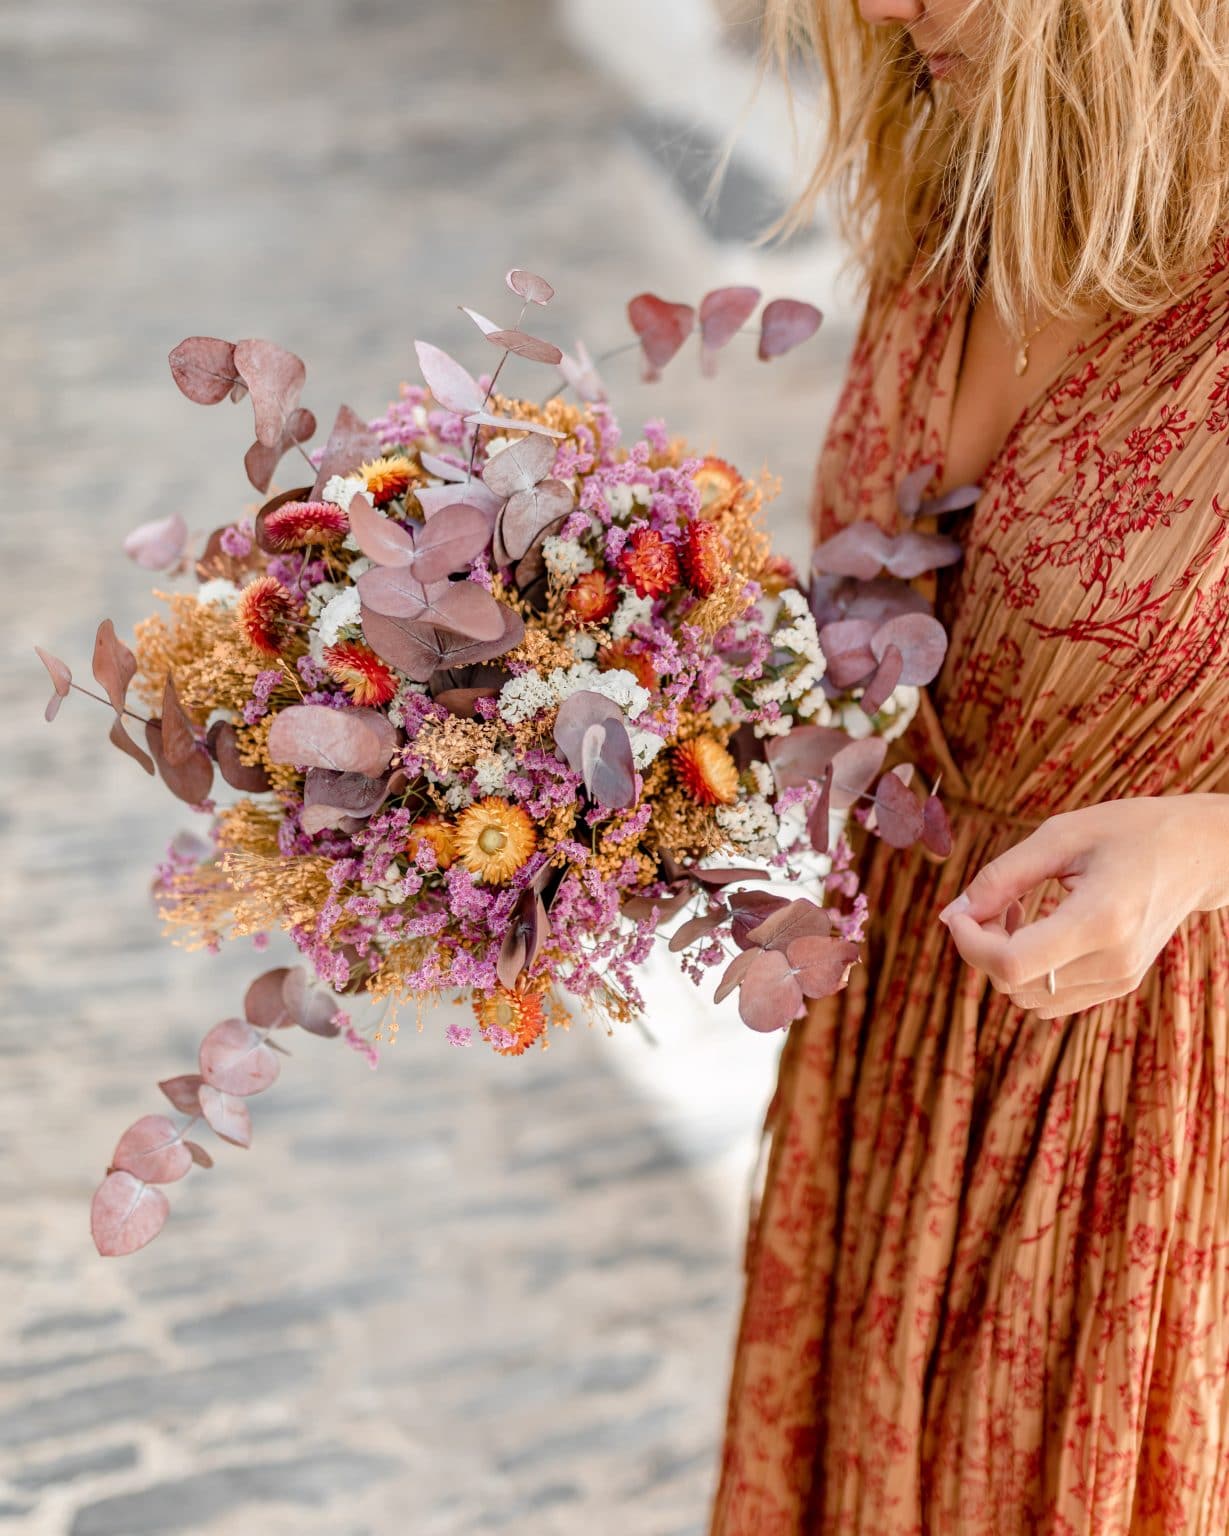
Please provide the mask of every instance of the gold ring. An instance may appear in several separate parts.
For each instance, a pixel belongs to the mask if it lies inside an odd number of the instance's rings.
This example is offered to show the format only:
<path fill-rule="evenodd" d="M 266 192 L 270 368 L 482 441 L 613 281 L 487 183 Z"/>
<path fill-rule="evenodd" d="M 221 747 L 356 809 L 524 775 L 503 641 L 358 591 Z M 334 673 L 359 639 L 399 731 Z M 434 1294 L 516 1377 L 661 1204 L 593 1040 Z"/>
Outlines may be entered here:
<path fill-rule="evenodd" d="M 1056 992 L 1056 979 L 1054 969 L 1050 969 L 1047 974 L 1046 983 L 1047 991 L 1052 997 Z"/>

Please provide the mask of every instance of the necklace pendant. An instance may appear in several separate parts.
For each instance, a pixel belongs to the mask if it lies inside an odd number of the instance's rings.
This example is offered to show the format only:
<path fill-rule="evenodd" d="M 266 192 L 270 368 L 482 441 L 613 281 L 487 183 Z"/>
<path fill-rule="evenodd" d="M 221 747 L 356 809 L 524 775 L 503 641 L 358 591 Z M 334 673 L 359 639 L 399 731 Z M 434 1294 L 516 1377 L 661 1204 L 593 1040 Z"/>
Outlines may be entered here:
<path fill-rule="evenodd" d="M 1016 376 L 1019 377 L 1025 373 L 1029 365 L 1028 350 L 1026 345 L 1020 348 L 1016 355 L 1014 369 Z"/>

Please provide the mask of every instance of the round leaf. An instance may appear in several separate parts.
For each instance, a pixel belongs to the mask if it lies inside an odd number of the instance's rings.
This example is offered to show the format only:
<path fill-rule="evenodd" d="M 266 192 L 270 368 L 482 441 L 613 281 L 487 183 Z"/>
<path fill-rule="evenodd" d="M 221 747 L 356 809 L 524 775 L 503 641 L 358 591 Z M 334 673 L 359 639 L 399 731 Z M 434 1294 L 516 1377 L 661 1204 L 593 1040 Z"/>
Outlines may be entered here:
<path fill-rule="evenodd" d="M 694 328 L 696 310 L 691 305 L 666 301 L 648 292 L 636 296 L 628 304 L 628 318 L 641 343 L 645 364 L 645 379 L 650 380 L 656 378 L 660 369 L 674 357 Z"/>
<path fill-rule="evenodd" d="M 275 343 L 260 339 L 245 339 L 235 344 L 234 353 L 234 370 L 249 390 L 254 411 L 257 441 L 269 449 L 281 443 L 286 423 L 297 406 L 306 375 L 305 365 L 299 357 Z"/>
<path fill-rule="evenodd" d="M 62 701 L 70 691 L 72 683 L 71 672 L 66 663 L 36 645 L 33 649 L 46 669 L 52 681 L 54 692 L 45 709 L 45 721 L 52 722 L 58 713 Z"/>
<path fill-rule="evenodd" d="M 553 468 L 557 450 L 552 440 L 539 436 L 529 436 L 514 441 L 487 461 L 482 472 L 483 481 L 497 496 L 506 498 L 519 491 L 528 490 L 548 476 Z"/>
<path fill-rule="evenodd" d="M 563 355 L 561 349 L 556 345 L 518 329 L 497 329 L 486 333 L 487 339 L 495 345 L 526 360 L 552 365 L 560 364 Z"/>
<path fill-rule="evenodd" d="M 157 1184 L 174 1182 L 184 1177 L 190 1170 L 192 1159 L 175 1125 L 164 1115 L 147 1115 L 138 1120 L 122 1136 L 111 1159 L 113 1169 L 125 1171 L 148 1183 Z"/>
<path fill-rule="evenodd" d="M 941 669 L 947 650 L 947 635 L 941 622 L 929 614 L 909 613 L 890 619 L 876 630 L 871 642 L 871 649 L 881 662 L 892 648 L 900 653 L 902 660 L 899 682 L 907 685 L 924 686 L 935 678 Z"/>
<path fill-rule="evenodd" d="M 188 539 L 188 525 L 180 513 L 174 512 L 163 518 L 144 522 L 132 530 L 124 539 L 123 550 L 128 558 L 144 569 L 164 571 L 175 567 L 185 555 Z"/>
<path fill-rule="evenodd" d="M 415 348 L 423 377 L 435 400 L 445 409 L 461 415 L 482 410 L 485 396 L 477 382 L 463 366 L 441 349 L 427 342 L 415 341 Z"/>
<path fill-rule="evenodd" d="M 199 1091 L 205 1081 L 199 1074 L 184 1074 L 159 1082 L 158 1087 L 174 1106 L 182 1112 L 193 1116 L 200 1115 Z"/>
<path fill-rule="evenodd" d="M 288 972 L 283 984 L 283 997 L 296 1024 L 307 1032 L 324 1037 L 335 1037 L 341 1028 L 334 1020 L 338 1007 L 337 996 L 326 988 L 312 985 L 303 967 L 293 967 Z"/>
<path fill-rule="evenodd" d="M 945 858 L 950 854 L 952 847 L 952 835 L 950 823 L 944 806 L 938 798 L 933 794 L 927 798 L 923 808 L 923 817 L 922 840 L 927 848 L 941 858 Z"/>
<path fill-rule="evenodd" d="M 388 517 L 376 510 L 366 495 L 358 492 L 352 499 L 348 510 L 351 532 L 361 551 L 378 566 L 404 567 L 409 565 L 415 554 L 415 542 L 410 533 Z"/>
<path fill-rule="evenodd" d="M 521 269 L 511 269 L 506 274 L 505 281 L 512 292 L 525 299 L 539 305 L 547 305 L 556 292 L 551 284 L 537 274 Z"/>
<path fill-rule="evenodd" d="M 183 1144 L 187 1148 L 193 1163 L 204 1169 L 211 1169 L 214 1165 L 213 1159 L 207 1151 L 196 1142 L 186 1139 Z"/>
<path fill-rule="evenodd" d="M 881 778 L 876 788 L 875 799 L 876 824 L 879 835 L 893 847 L 907 848 L 920 838 L 923 828 L 923 809 L 914 793 L 905 786 L 897 774 L 889 772 Z"/>
<path fill-rule="evenodd" d="M 818 330 L 823 318 L 820 310 L 807 302 L 784 298 L 769 301 L 762 313 L 758 357 L 765 361 L 784 354 L 811 337 Z"/>
<path fill-rule="evenodd" d="M 293 705 L 276 715 L 267 739 L 267 751 L 272 762 L 300 767 L 320 767 L 378 777 L 388 765 L 393 749 L 368 719 L 365 711 L 335 709 L 321 705 Z"/>
<path fill-rule="evenodd" d="M 250 984 L 244 997 L 244 1015 L 247 1021 L 258 1028 L 266 1030 L 291 1025 L 295 1021 L 283 997 L 283 988 L 290 969 L 286 967 L 277 967 L 263 973 Z"/>
<path fill-rule="evenodd" d="M 187 338 L 171 351 L 168 359 L 175 382 L 183 394 L 194 402 L 207 405 L 215 404 L 226 398 L 241 380 L 235 367 L 235 348 L 232 343 L 213 337 L 194 336 Z"/>
<path fill-rule="evenodd" d="M 752 962 L 742 977 L 739 989 L 739 1012 L 744 1024 L 758 1032 L 773 1032 L 790 1024 L 797 1015 L 804 999 L 801 987 L 786 955 L 778 950 L 747 951 L 752 957 Z"/>
<path fill-rule="evenodd" d="M 200 1090 L 200 1107 L 205 1120 L 220 1138 L 234 1145 L 246 1148 L 251 1145 L 251 1124 L 250 1113 L 243 1099 L 225 1093 L 206 1083 Z"/>
<path fill-rule="evenodd" d="M 244 793 L 253 794 L 267 792 L 271 786 L 268 776 L 262 766 L 245 764 L 240 757 L 236 727 L 228 721 L 215 721 L 208 732 L 207 745 L 213 755 L 223 779 L 230 786 Z"/>
<path fill-rule="evenodd" d="M 786 948 L 786 955 L 804 995 L 809 998 L 820 998 L 832 995 L 843 987 L 849 966 L 858 959 L 859 951 L 856 944 L 836 936 L 809 935 L 796 939 Z"/>
<path fill-rule="evenodd" d="M 882 737 L 872 736 L 857 740 L 848 741 L 834 759 L 834 778 L 831 793 L 832 810 L 846 810 L 867 790 L 882 766 L 887 750 L 887 744 Z"/>
<path fill-rule="evenodd" d="M 163 746 L 161 722 L 155 720 L 147 723 L 145 729 L 146 742 L 162 779 L 174 795 L 189 805 L 201 805 L 208 798 L 213 780 L 213 763 L 205 748 L 198 745 L 185 761 L 175 764 L 167 758 Z"/>
<path fill-rule="evenodd" d="M 163 1227 L 169 1215 L 169 1203 L 164 1192 L 124 1171 L 110 1172 L 95 1192 L 91 1206 L 90 1228 L 98 1253 L 103 1257 L 121 1256 L 137 1251 L 153 1239 Z"/>
<path fill-rule="evenodd" d="M 447 577 L 450 573 L 460 571 L 485 550 L 490 540 L 490 528 L 485 514 L 473 506 L 460 503 L 426 524 L 418 538 L 413 555 L 413 571 L 421 582 L 430 583 Z"/>
<path fill-rule="evenodd" d="M 699 308 L 699 318 L 701 333 L 701 366 L 705 376 L 714 376 L 717 370 L 716 352 L 730 341 L 753 312 L 761 296 L 761 290 L 753 286 L 731 286 L 710 291 L 702 298 Z"/>
<path fill-rule="evenodd" d="M 200 1070 L 207 1084 L 227 1094 L 245 1097 L 261 1092 L 275 1081 L 281 1068 L 277 1056 L 267 1045 L 263 1033 L 244 1020 L 228 1019 L 214 1026 L 202 1041 L 199 1054 Z"/>
<path fill-rule="evenodd" d="M 343 404 L 338 411 L 317 470 L 316 478 L 305 499 L 318 500 L 325 484 L 335 475 L 344 476 L 367 460 L 381 456 L 382 448 L 379 438 L 349 406 Z"/>

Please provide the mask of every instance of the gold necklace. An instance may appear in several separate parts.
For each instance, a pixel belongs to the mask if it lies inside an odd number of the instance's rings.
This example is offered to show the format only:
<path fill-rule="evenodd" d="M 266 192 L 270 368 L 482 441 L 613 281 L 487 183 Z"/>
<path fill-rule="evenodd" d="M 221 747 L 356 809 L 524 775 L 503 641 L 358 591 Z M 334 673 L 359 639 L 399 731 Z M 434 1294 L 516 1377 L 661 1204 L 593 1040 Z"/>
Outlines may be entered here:
<path fill-rule="evenodd" d="M 1027 371 L 1029 364 L 1029 347 L 1032 341 L 1049 325 L 1053 322 L 1054 316 L 1051 316 L 1030 332 L 1021 340 L 1016 354 L 1014 368 L 1017 377 L 1021 376 Z"/>

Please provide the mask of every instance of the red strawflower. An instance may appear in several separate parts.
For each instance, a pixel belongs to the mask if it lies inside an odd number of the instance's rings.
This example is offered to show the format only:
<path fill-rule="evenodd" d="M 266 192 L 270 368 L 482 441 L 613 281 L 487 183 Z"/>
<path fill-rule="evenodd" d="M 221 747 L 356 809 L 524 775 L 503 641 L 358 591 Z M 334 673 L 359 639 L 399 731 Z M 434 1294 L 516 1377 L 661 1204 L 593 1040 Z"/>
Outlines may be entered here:
<path fill-rule="evenodd" d="M 725 584 L 730 579 L 729 544 L 715 524 L 708 520 L 688 524 L 682 557 L 682 563 L 687 582 L 700 596 L 707 596 Z"/>
<path fill-rule="evenodd" d="M 296 611 L 296 604 L 289 591 L 273 577 L 265 575 L 242 588 L 236 610 L 240 628 L 247 639 L 255 648 L 269 655 L 278 655 L 284 640 L 287 623 Z"/>
<path fill-rule="evenodd" d="M 579 623 L 598 623 L 609 617 L 616 609 L 618 598 L 618 584 L 610 574 L 603 570 L 592 570 L 581 575 L 566 594 L 565 604 L 573 621 Z"/>
<path fill-rule="evenodd" d="M 287 502 L 263 515 L 261 521 L 261 542 L 267 550 L 279 552 L 311 545 L 339 545 L 349 532 L 349 517 L 342 508 L 324 501 Z"/>
<path fill-rule="evenodd" d="M 367 646 L 357 642 L 342 642 L 326 648 L 323 654 L 324 663 L 330 675 L 343 686 L 356 705 L 363 707 L 379 707 L 389 702 L 396 694 L 398 683 L 393 670 Z"/>
<path fill-rule="evenodd" d="M 619 558 L 619 569 L 640 597 L 662 597 L 677 584 L 679 576 L 679 563 L 675 546 L 656 529 L 641 526 L 632 533 Z"/>

